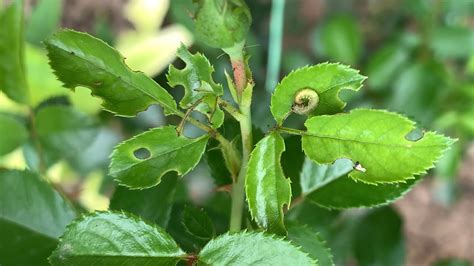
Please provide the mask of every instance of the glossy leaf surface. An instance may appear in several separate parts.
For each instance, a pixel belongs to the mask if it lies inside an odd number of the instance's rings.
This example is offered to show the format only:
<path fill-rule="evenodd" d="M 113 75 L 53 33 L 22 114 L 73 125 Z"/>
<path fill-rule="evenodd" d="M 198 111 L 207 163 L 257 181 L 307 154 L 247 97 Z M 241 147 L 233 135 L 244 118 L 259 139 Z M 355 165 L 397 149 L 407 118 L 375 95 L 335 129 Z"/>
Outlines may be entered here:
<path fill-rule="evenodd" d="M 333 257 L 330 251 L 327 247 L 325 242 L 317 232 L 313 230 L 306 226 L 296 225 L 292 225 L 288 227 L 288 239 L 292 241 L 297 246 L 301 247 L 301 250 L 309 254 L 311 258 L 312 258 L 318 261 L 318 265 L 327 266 L 334 265 Z"/>
<path fill-rule="evenodd" d="M 170 235 L 166 233 L 163 229 L 150 225 L 143 221 L 135 217 L 123 213 L 105 212 L 98 212 L 86 215 L 69 225 L 62 237 L 58 246 L 49 259 L 53 265 L 89 265 L 93 264 L 102 265 L 142 265 L 146 264 L 155 265 L 175 265 L 179 259 L 186 255 L 177 245 Z"/>
<path fill-rule="evenodd" d="M 45 41 L 51 66 L 60 80 L 64 83 L 65 87 L 73 89 L 79 85 L 91 89 L 92 95 L 102 98 L 104 109 L 121 116 L 134 116 L 139 112 L 147 109 L 149 105 L 156 103 L 161 105 L 164 109 L 166 114 L 176 113 L 176 104 L 170 94 L 153 80 L 142 73 L 133 71 L 125 65 L 123 57 L 114 49 L 102 41 L 87 34 L 69 30 L 61 30 Z"/>
<path fill-rule="evenodd" d="M 6 170 L 0 170 L 0 264 L 5 265 L 30 265 L 34 264 L 47 265 L 46 260 L 57 244 L 59 236 L 62 234 L 65 228 L 75 217 L 75 213 L 69 204 L 48 184 L 38 175 L 28 171 Z"/>
<path fill-rule="evenodd" d="M 347 158 L 352 160 L 356 166 L 354 170 L 349 173 L 350 177 L 367 183 L 388 182 L 398 182 L 415 178 L 413 177 L 427 172 L 453 141 L 448 138 L 433 132 L 425 132 L 421 139 L 414 141 L 407 140 L 406 136 L 414 129 L 415 123 L 397 114 L 379 110 L 357 109 L 349 113 L 332 116 L 322 116 L 314 117 L 306 121 L 307 132 L 303 137 L 302 147 L 307 156 L 318 163 L 330 163 L 341 158 Z"/>
<path fill-rule="evenodd" d="M 28 103 L 28 89 L 25 77 L 24 56 L 24 43 L 23 30 L 24 26 L 23 13 L 23 0 L 15 0 L 9 5 L 5 6 L 0 6 L 0 34 L 0 89 L 10 98 L 17 102 L 24 103 Z"/>
<path fill-rule="evenodd" d="M 16 119 L 10 116 L 0 113 L 0 156 L 7 154 L 14 150 L 26 141 L 28 137 L 28 131 L 22 123 Z"/>
<path fill-rule="evenodd" d="M 247 169 L 246 180 L 246 193 L 251 215 L 258 225 L 270 232 L 285 235 L 286 231 L 283 221 L 283 205 L 290 205 L 291 195 L 291 189 L 290 180 L 285 177 L 280 162 L 281 156 L 285 149 L 284 140 L 278 133 L 273 132 L 258 142 L 250 157 Z"/>
<path fill-rule="evenodd" d="M 138 215 L 141 218 L 152 222 L 165 229 L 169 221 L 178 178 L 175 172 L 164 175 L 159 185 L 152 188 L 141 190 L 132 190 L 126 187 L 118 186 L 110 202 L 110 210 L 121 210 Z"/>
<path fill-rule="evenodd" d="M 305 253 L 290 243 L 272 236 L 261 233 L 241 232 L 239 233 L 222 235 L 210 241 L 198 255 L 199 263 L 210 265 L 253 265 L 263 263 L 270 265 L 316 265 L 316 261 L 312 259 Z"/>
<path fill-rule="evenodd" d="M 357 70 L 352 69 L 344 65 L 329 63 L 324 63 L 316 65 L 300 68 L 289 74 L 277 85 L 271 99 L 271 111 L 277 123 L 281 125 L 285 119 L 291 112 L 295 96 L 300 90 L 307 88 L 314 90 L 319 95 L 319 103 L 317 107 L 307 115 L 311 116 L 325 114 L 333 114 L 342 111 L 346 104 L 338 97 L 340 90 L 345 89 L 357 91 L 361 87 L 365 77 L 359 74 Z"/>
<path fill-rule="evenodd" d="M 414 179 L 407 180 L 405 183 L 397 183 L 393 184 L 389 183 L 375 185 L 357 181 L 347 176 L 347 173 L 353 170 L 353 164 L 350 160 L 342 159 L 336 161 L 330 165 L 324 165 L 316 163 L 306 158 L 301 175 L 301 184 L 303 193 L 307 199 L 323 207 L 333 209 L 339 209 L 365 207 L 371 207 L 388 204 L 396 200 L 406 194 L 420 179 L 419 175 Z"/>
<path fill-rule="evenodd" d="M 178 136 L 174 126 L 166 126 L 164 127 L 156 128 L 136 136 L 116 146 L 111 156 L 110 174 L 117 179 L 120 184 L 133 189 L 141 189 L 151 187 L 160 183 L 162 176 L 169 171 L 175 171 L 180 175 L 185 175 L 196 166 L 205 150 L 208 139 L 208 134 L 195 139 L 191 139 L 184 136 Z"/>

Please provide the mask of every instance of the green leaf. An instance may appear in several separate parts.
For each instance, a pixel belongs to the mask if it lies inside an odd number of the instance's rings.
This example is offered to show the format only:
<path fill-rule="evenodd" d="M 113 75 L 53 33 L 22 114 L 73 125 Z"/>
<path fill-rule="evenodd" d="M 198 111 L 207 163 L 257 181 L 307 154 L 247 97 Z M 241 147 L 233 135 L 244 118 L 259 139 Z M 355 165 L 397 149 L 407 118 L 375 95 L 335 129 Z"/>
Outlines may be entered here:
<path fill-rule="evenodd" d="M 431 39 L 429 42 L 429 45 L 436 55 L 442 58 L 466 58 L 471 55 L 474 51 L 473 49 L 474 45 L 474 32 L 472 28 L 466 27 L 452 27 L 438 27 L 433 31 Z M 459 45 L 464 44 L 466 45 Z"/>
<path fill-rule="evenodd" d="M 58 246 L 49 259 L 53 265 L 89 265 L 93 264 L 100 265 L 142 265 L 146 264 L 155 265 L 174 265 L 186 255 L 178 246 L 171 236 L 161 228 L 153 226 L 135 217 L 123 213 L 107 212 L 98 212 L 86 215 L 70 224 L 61 238 Z"/>
<path fill-rule="evenodd" d="M 205 135 L 195 139 L 191 139 L 183 136 L 178 136 L 175 126 L 166 126 L 164 127 L 156 128 L 136 136 L 118 145 L 114 150 L 111 156 L 110 173 L 120 184 L 133 189 L 142 189 L 151 187 L 159 184 L 163 175 L 170 171 L 175 171 L 180 175 L 185 175 L 195 167 L 200 160 L 206 146 L 209 136 Z"/>
<path fill-rule="evenodd" d="M 283 209 L 284 205 L 289 205 L 291 200 L 291 181 L 285 177 L 280 162 L 281 156 L 285 149 L 284 139 L 277 132 L 273 132 L 258 142 L 251 154 L 248 164 L 245 182 L 246 194 L 249 207 L 252 218 L 256 221 L 259 226 L 272 233 L 286 235 L 286 231 L 283 220 L 284 216 Z"/>
<path fill-rule="evenodd" d="M 316 261 L 312 259 L 305 253 L 290 243 L 281 239 L 261 233 L 243 232 L 232 234 L 224 234 L 215 239 L 211 240 L 198 255 L 199 262 L 208 265 L 254 265 L 263 263 L 267 265 L 316 265 Z"/>
<path fill-rule="evenodd" d="M 374 211 L 362 219 L 357 228 L 353 245 L 354 249 L 354 254 L 359 266 L 372 265 L 405 265 L 405 244 L 401 217 L 390 207 L 384 207 Z"/>
<path fill-rule="evenodd" d="M 390 44 L 383 47 L 379 50 L 375 52 L 371 58 L 368 63 L 367 70 L 367 74 L 370 78 L 368 79 L 368 83 L 371 89 L 378 90 L 385 88 L 392 84 L 397 75 L 403 70 L 406 65 L 410 55 L 408 49 L 400 44 Z"/>
<path fill-rule="evenodd" d="M 166 228 L 169 220 L 178 179 L 176 173 L 169 173 L 163 177 L 159 186 L 143 190 L 131 190 L 122 186 L 117 187 L 110 202 L 110 210 L 121 210 L 135 214 L 146 220 L 153 222 L 161 227 Z"/>
<path fill-rule="evenodd" d="M 44 42 L 48 51 L 51 66 L 60 80 L 64 83 L 65 87 L 73 89 L 78 86 L 90 88 L 93 95 L 103 99 L 103 108 L 120 116 L 133 116 L 147 108 L 150 104 L 158 103 L 163 107 L 166 114 L 172 114 L 177 112 L 176 104 L 170 94 L 153 80 L 142 73 L 133 71 L 125 65 L 123 57 L 114 49 L 102 41 L 87 34 L 70 30 L 63 30 L 58 32 Z"/>
<path fill-rule="evenodd" d="M 206 57 L 199 53 L 191 54 L 183 44 L 178 50 L 177 55 L 187 66 L 183 69 L 178 69 L 171 64 L 167 75 L 168 82 L 171 87 L 182 86 L 184 89 L 184 95 L 180 102 L 180 107 L 185 109 L 193 107 L 198 111 L 206 115 L 216 129 L 222 125 L 224 117 L 223 111 L 218 108 L 217 103 L 217 98 L 223 95 L 223 90 L 222 85 L 215 83 L 212 77 L 214 69 Z"/>
<path fill-rule="evenodd" d="M 58 27 L 60 23 L 62 10 L 62 0 L 40 0 L 35 7 L 28 20 L 26 31 L 26 40 L 31 43 L 36 45 L 40 45 L 44 38 L 50 36 Z"/>
<path fill-rule="evenodd" d="M 43 148 L 47 152 L 67 158 L 67 159 L 72 158 L 89 146 L 94 140 L 98 133 L 97 121 L 94 119 L 70 107 L 66 106 L 54 105 L 56 106 L 48 106 L 40 109 L 36 115 L 36 131 Z"/>
<path fill-rule="evenodd" d="M 75 217 L 75 213 L 70 206 L 48 183 L 43 180 L 36 174 L 28 171 L 6 170 L 0 170 L 0 264 L 5 265 L 46 265 L 46 259 L 54 249 L 58 242 L 57 238 L 61 235 L 66 227 Z"/>
<path fill-rule="evenodd" d="M 320 30 L 321 45 L 320 49 L 323 55 L 331 60 L 338 61 L 348 64 L 355 64 L 358 60 L 362 51 L 362 34 L 357 22 L 352 16 L 338 16 L 330 19 Z"/>
<path fill-rule="evenodd" d="M 192 235 L 201 239 L 207 240 L 213 238 L 215 235 L 215 230 L 212 221 L 209 216 L 205 213 L 203 209 L 199 209 L 192 207 L 186 206 L 183 213 L 183 224 L 186 231 Z"/>
<path fill-rule="evenodd" d="M 314 259 L 318 261 L 318 265 L 327 266 L 334 265 L 333 259 L 332 255 L 330 251 L 327 247 L 325 241 L 320 237 L 318 233 L 306 226 L 296 225 L 292 225 L 288 227 L 288 239 L 292 241 L 295 245 L 300 246 L 302 250 L 310 255 Z"/>
<path fill-rule="evenodd" d="M 407 140 L 407 136 L 414 128 L 415 123 L 408 119 L 395 113 L 379 110 L 358 109 L 345 114 L 330 116 L 317 116 L 306 121 L 305 125 L 309 131 L 303 135 L 302 142 L 303 150 L 309 158 L 319 163 L 330 163 L 341 158 L 351 159 L 355 164 L 355 169 L 349 173 L 350 177 L 366 183 L 391 182 L 398 182 L 413 179 L 415 175 L 424 174 L 453 142 L 450 138 L 431 132 L 425 132 L 421 139 L 414 141 Z"/>
<path fill-rule="evenodd" d="M 0 6 L 0 25 L 3 25 L 0 29 L 0 88 L 8 97 L 17 102 L 24 103 L 28 103 L 29 100 L 27 83 L 25 78 L 24 55 L 23 29 L 24 25 L 23 14 L 23 0 L 14 0 L 9 6 L 5 7 Z"/>
<path fill-rule="evenodd" d="M 290 113 L 295 102 L 295 97 L 297 93 L 303 89 L 308 88 L 313 90 L 318 94 L 319 100 L 318 106 L 307 115 L 311 116 L 325 114 L 332 114 L 337 113 L 343 110 L 345 103 L 339 97 L 339 92 L 343 89 L 358 91 L 366 77 L 359 74 L 357 70 L 352 69 L 344 65 L 327 63 L 300 68 L 289 74 L 277 85 L 271 99 L 271 111 L 278 124 L 281 125 L 286 118 Z"/>
<path fill-rule="evenodd" d="M 414 179 L 410 179 L 403 183 L 393 183 L 379 184 L 375 185 L 357 181 L 347 176 L 347 173 L 353 170 L 353 164 L 350 160 L 344 159 L 336 160 L 332 165 L 325 165 L 316 163 L 306 158 L 301 175 L 301 185 L 305 198 L 323 207 L 333 209 L 339 209 L 365 207 L 371 207 L 389 204 L 401 197 L 409 191 L 420 179 L 419 175 Z"/>
<path fill-rule="evenodd" d="M 24 125 L 19 121 L 13 117 L 5 114 L 0 114 L 0 132 L 2 132 L 0 135 L 0 156 L 7 154 L 11 152 L 21 145 L 27 140 L 28 136 L 28 132 Z"/>

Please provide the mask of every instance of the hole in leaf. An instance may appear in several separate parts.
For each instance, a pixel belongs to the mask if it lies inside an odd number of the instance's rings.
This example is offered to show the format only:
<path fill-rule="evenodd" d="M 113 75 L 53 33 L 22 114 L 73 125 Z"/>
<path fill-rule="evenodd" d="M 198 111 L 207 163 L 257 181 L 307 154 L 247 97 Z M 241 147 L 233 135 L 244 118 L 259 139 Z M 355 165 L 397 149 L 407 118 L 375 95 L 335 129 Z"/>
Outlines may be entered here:
<path fill-rule="evenodd" d="M 409 141 L 413 141 L 414 142 L 420 140 L 424 135 L 424 131 L 418 128 L 415 128 L 406 135 L 405 138 L 406 139 Z"/>
<path fill-rule="evenodd" d="M 138 149 L 137 149 L 133 152 L 134 156 L 138 159 L 143 160 L 150 158 L 151 154 L 150 150 L 149 150 L 146 148 L 140 148 Z"/>

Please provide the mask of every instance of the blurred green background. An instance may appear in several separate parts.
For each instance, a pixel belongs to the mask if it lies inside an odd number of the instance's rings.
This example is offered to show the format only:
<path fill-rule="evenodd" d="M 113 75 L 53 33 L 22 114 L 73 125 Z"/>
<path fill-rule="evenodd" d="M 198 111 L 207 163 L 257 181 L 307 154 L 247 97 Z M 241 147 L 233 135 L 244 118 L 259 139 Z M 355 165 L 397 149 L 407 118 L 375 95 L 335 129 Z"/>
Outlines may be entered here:
<path fill-rule="evenodd" d="M 404 231 L 407 238 L 408 255 L 402 250 L 401 259 L 408 257 L 408 263 L 431 263 L 436 258 L 455 256 L 473 260 L 474 236 L 461 244 L 453 231 L 439 242 L 436 234 L 426 245 L 436 245 L 428 250 L 426 246 L 416 246 L 424 230 L 433 235 L 428 226 L 410 224 L 420 219 L 446 219 L 444 225 L 474 228 L 471 205 L 462 205 L 474 201 L 474 177 L 472 143 L 474 135 L 474 0 L 354 0 L 350 1 L 310 0 L 248 0 L 254 20 L 246 48 L 256 84 L 253 112 L 256 126 L 264 133 L 274 125 L 269 110 L 270 94 L 278 81 L 295 68 L 327 61 L 345 63 L 359 70 L 368 78 L 360 92 L 341 95 L 349 102 L 348 108 L 365 107 L 385 109 L 405 114 L 418 123 L 421 135 L 424 129 L 436 130 L 459 140 L 446 154 L 422 184 L 397 206 L 398 213 L 392 209 L 382 209 L 371 214 L 374 221 L 385 224 L 401 236 L 401 214 L 405 220 Z M 204 53 L 216 67 L 215 79 L 225 84 L 224 69 L 231 70 L 226 57 L 218 50 L 207 47 L 194 38 L 192 17 L 195 7 L 191 0 L 101 0 L 39 0 L 25 2 L 25 70 L 33 108 L 29 109 L 16 103 L 0 92 L 0 135 L 3 123 L 18 123 L 28 125 L 29 133 L 20 130 L 13 141 L 25 141 L 21 148 L 13 149 L 6 144 L 0 144 L 0 167 L 22 169 L 26 167 L 42 172 L 77 205 L 86 210 L 106 209 L 116 184 L 107 174 L 110 153 L 117 143 L 143 131 L 167 123 L 180 123 L 176 118 L 165 118 L 159 107 L 153 106 L 133 119 L 118 118 L 100 109 L 100 100 L 90 97 L 88 89 L 78 88 L 75 93 L 63 88 L 50 69 L 41 41 L 62 26 L 88 32 L 107 42 L 123 53 L 132 69 L 144 71 L 162 85 L 167 86 L 165 74 L 169 63 L 184 65 L 174 57 L 176 49 L 182 43 Z M 364 235 L 353 233 L 350 225 L 360 222 L 352 212 L 341 215 L 311 206 L 305 206 L 315 217 L 306 217 L 328 238 L 335 255 L 345 259 L 350 248 L 345 246 L 349 235 L 364 246 Z M 186 177 L 176 193 L 177 198 L 190 196 L 198 205 L 221 196 L 214 193 L 219 182 L 214 182 L 213 171 L 203 164 Z M 48 134 L 48 126 L 37 128 L 34 120 L 39 124 L 68 122 L 75 125 L 76 131 L 56 135 Z M 294 127 L 302 127 L 302 117 L 292 116 L 289 122 Z M 190 137 L 199 133 L 190 126 L 185 132 Z M 54 138 L 61 138 L 67 145 L 55 146 Z M 417 208 L 432 208 L 432 213 L 421 214 Z M 169 89 L 179 99 L 183 91 Z M 292 216 L 306 216 L 305 208 Z M 443 227 L 443 221 L 432 228 Z M 217 211 L 224 207 L 214 204 Z M 451 252 L 450 245 L 458 247 Z M 36 145 L 38 138 L 43 147 Z"/>

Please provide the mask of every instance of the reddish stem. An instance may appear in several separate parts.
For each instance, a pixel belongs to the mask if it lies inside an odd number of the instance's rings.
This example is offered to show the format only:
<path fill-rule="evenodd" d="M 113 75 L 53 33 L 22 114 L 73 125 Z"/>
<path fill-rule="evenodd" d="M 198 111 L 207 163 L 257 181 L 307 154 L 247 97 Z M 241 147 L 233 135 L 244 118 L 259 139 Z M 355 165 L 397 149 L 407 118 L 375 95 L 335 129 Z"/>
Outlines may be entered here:
<path fill-rule="evenodd" d="M 240 95 L 241 95 L 246 86 L 247 79 L 246 75 L 245 64 L 243 60 L 231 60 L 232 68 L 233 66 L 234 79 L 239 96 Z"/>

